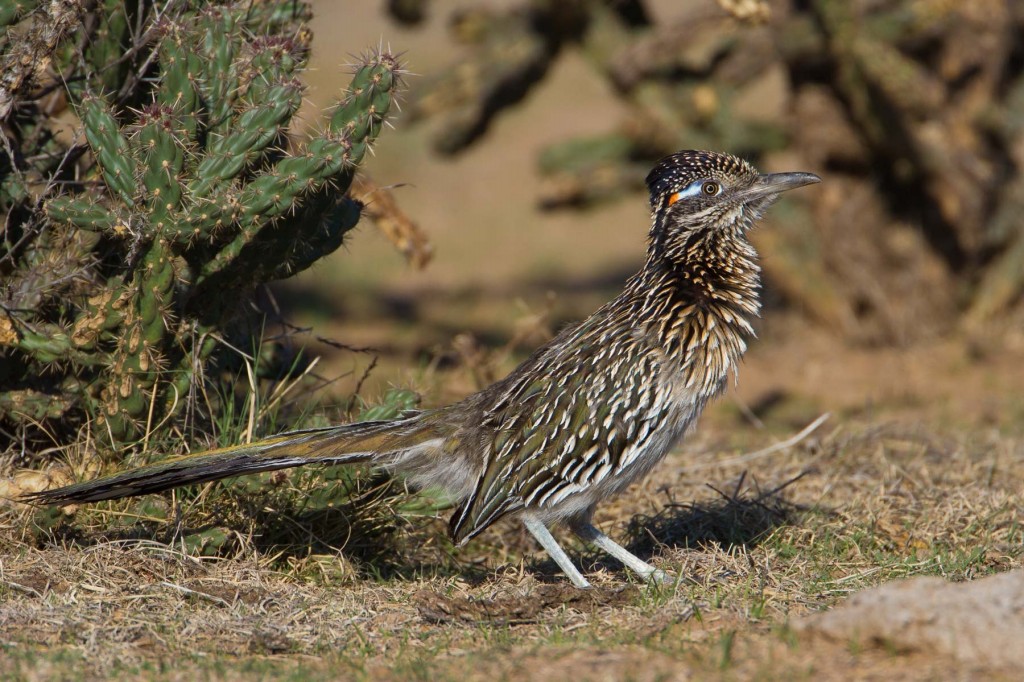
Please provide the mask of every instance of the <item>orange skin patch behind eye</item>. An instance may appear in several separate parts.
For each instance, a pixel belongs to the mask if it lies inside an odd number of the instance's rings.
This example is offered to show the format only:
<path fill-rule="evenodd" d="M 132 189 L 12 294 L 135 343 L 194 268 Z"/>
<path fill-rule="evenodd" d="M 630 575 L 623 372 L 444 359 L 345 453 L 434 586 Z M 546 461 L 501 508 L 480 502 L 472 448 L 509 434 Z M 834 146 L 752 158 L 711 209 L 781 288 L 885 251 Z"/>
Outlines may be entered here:
<path fill-rule="evenodd" d="M 671 206 L 678 201 L 681 197 L 682 193 L 678 192 L 670 195 L 667 201 L 667 206 Z"/>

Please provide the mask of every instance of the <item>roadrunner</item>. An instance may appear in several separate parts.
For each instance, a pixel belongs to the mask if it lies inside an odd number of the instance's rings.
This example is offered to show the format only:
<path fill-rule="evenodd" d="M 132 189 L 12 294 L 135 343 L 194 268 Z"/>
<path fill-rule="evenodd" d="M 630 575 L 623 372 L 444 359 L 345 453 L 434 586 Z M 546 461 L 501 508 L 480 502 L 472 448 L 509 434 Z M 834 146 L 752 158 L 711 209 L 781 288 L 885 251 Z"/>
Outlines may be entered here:
<path fill-rule="evenodd" d="M 199 453 L 29 496 L 34 503 L 61 505 L 134 496 L 227 477 L 317 463 L 340 464 L 367 462 L 406 478 L 413 486 L 439 488 L 459 504 L 448 525 L 451 539 L 460 546 L 502 517 L 517 517 L 577 588 L 590 585 L 549 532 L 551 525 L 565 523 L 579 538 L 600 548 L 645 579 L 664 581 L 668 577 L 609 538 L 591 523 L 596 505 L 645 475 L 669 452 L 737 368 L 760 308 L 758 256 L 745 235 L 767 207 L 784 191 L 821 181 L 811 173 L 760 174 L 749 163 L 728 154 L 684 150 L 661 160 L 647 177 L 653 219 L 644 267 L 627 281 L 623 293 L 578 325 L 565 329 L 502 380 L 456 404 L 384 421 L 373 421 L 283 433 L 256 443 Z"/>

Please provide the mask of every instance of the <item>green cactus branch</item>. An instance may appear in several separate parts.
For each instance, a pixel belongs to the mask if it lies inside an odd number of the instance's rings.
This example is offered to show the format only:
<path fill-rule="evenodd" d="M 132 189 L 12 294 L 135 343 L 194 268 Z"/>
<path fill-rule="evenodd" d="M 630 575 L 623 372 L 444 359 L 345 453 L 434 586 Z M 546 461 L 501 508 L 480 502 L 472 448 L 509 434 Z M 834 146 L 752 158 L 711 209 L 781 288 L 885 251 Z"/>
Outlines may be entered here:
<path fill-rule="evenodd" d="M 358 222 L 360 205 L 350 200 L 336 201 L 350 188 L 355 170 L 380 130 L 393 104 L 395 92 L 401 85 L 401 64 L 392 54 L 370 54 L 358 70 L 325 130 L 310 142 L 304 152 L 283 160 L 271 170 L 250 183 L 234 196 L 223 196 L 210 207 L 193 209 L 190 219 L 195 223 L 197 210 L 207 212 L 206 223 L 230 209 L 235 220 L 249 226 L 222 248 L 200 273 L 197 290 L 200 294 L 222 287 L 225 282 L 248 278 L 264 281 L 294 274 L 313 264 L 310 255 L 317 249 L 335 250 L 341 243 L 341 237 Z M 290 254 L 280 263 L 267 260 L 283 253 Z"/>

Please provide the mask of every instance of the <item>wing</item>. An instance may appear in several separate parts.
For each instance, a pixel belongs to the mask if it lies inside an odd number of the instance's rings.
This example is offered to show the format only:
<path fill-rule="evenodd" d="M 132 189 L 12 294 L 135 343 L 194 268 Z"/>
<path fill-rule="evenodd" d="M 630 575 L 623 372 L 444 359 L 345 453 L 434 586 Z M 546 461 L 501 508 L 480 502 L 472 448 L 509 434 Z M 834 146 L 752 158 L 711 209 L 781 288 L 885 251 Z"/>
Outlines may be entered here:
<path fill-rule="evenodd" d="M 658 370 L 656 356 L 645 352 L 632 334 L 581 330 L 546 354 L 526 363 L 503 383 L 481 416 L 492 438 L 473 494 L 467 499 L 452 518 L 449 532 L 457 543 L 466 541 L 503 516 L 526 507 L 551 508 L 574 494 L 587 489 L 628 466 L 639 451 L 637 445 L 658 427 L 656 415 L 660 392 L 653 378 Z"/>

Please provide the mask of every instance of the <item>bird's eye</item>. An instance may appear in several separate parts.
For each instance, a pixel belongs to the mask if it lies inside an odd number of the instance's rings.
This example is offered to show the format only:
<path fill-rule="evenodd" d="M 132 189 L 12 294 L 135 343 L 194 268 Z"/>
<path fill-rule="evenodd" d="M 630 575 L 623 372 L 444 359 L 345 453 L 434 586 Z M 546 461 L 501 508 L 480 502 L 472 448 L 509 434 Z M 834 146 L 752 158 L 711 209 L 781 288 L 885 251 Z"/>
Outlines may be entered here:
<path fill-rule="evenodd" d="M 706 196 L 715 196 L 721 193 L 722 188 L 719 182 L 708 180 L 698 180 L 691 183 L 681 190 L 670 195 L 667 200 L 667 206 L 671 206 L 681 200 L 694 198 L 702 194 Z"/>

